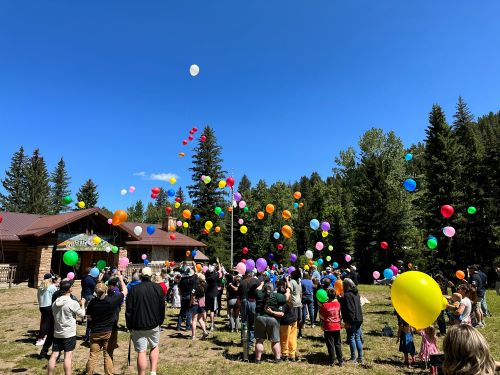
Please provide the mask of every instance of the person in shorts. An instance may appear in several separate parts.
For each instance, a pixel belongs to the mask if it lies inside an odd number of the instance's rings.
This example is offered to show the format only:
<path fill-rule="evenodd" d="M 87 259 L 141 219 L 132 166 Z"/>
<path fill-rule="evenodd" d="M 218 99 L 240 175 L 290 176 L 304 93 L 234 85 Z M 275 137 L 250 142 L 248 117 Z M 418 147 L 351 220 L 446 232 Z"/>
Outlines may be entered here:
<path fill-rule="evenodd" d="M 83 306 L 86 301 L 82 300 L 79 303 L 71 298 L 73 281 L 67 280 L 63 280 L 60 284 L 60 291 L 62 295 L 56 299 L 52 306 L 52 311 L 54 319 L 54 336 L 52 350 L 47 369 L 49 375 L 53 375 L 59 353 L 64 351 L 64 373 L 68 375 L 72 373 L 72 353 L 76 346 L 76 316 L 83 318 L 85 315 L 85 310 Z"/>
<path fill-rule="evenodd" d="M 164 320 L 165 316 L 165 302 L 162 289 L 157 283 L 151 282 L 152 272 L 151 267 L 144 267 L 141 272 L 141 283 L 135 286 L 130 292 L 126 301 L 126 311 L 125 315 L 127 328 L 131 331 L 131 337 L 135 350 L 138 354 L 137 359 L 137 367 L 139 375 L 145 375 L 147 367 L 147 358 L 146 353 L 149 345 L 151 349 L 149 356 L 151 367 L 151 375 L 156 375 L 156 371 L 159 355 L 160 327 Z"/>

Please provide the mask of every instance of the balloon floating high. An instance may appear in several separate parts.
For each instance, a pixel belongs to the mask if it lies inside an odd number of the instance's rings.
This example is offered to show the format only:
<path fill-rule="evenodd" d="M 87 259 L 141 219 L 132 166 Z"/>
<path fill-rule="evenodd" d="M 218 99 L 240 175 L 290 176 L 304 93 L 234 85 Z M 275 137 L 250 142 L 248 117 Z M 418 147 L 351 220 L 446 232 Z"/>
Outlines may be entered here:
<path fill-rule="evenodd" d="M 112 224 L 115 226 L 117 226 L 127 221 L 128 217 L 128 215 L 126 211 L 122 210 L 116 210 L 114 214 L 112 220 Z"/>
<path fill-rule="evenodd" d="M 81 201 L 79 202 L 78 202 L 77 206 L 79 206 L 77 207 L 81 209 L 85 208 L 85 202 Z"/>
<path fill-rule="evenodd" d="M 138 236 L 140 236 L 142 234 L 143 230 L 141 226 L 136 226 L 134 229 L 134 234 Z"/>
<path fill-rule="evenodd" d="M 313 219 L 310 221 L 310 225 L 311 229 L 316 230 L 320 227 L 320 224 L 318 220 L 317 219 Z"/>
<path fill-rule="evenodd" d="M 257 217 L 260 221 L 261 220 L 263 219 L 265 215 L 264 212 L 260 211 L 257 213 Z"/>
<path fill-rule="evenodd" d="M 453 214 L 454 212 L 454 208 L 450 205 L 443 205 L 442 207 L 441 205 L 440 211 L 443 217 L 446 218 L 450 218 Z"/>
<path fill-rule="evenodd" d="M 409 178 L 405 180 L 403 184 L 404 187 L 407 191 L 412 192 L 416 190 L 417 184 L 415 180 L 411 178 Z"/>
<path fill-rule="evenodd" d="M 380 247 L 385 250 L 388 249 L 389 245 L 386 241 L 382 241 L 380 244 Z"/>
<path fill-rule="evenodd" d="M 383 271 L 383 275 L 385 279 L 391 279 L 394 275 L 393 271 L 389 268 L 388 268 Z"/>
<path fill-rule="evenodd" d="M 255 264 L 256 267 L 258 272 L 262 272 L 266 270 L 267 266 L 267 261 L 263 258 L 258 258 Z"/>
<path fill-rule="evenodd" d="M 407 153 L 405 156 L 405 160 L 407 161 L 411 161 L 413 159 L 413 155 L 411 153 Z"/>
<path fill-rule="evenodd" d="M 73 200 L 71 196 L 66 196 L 64 197 L 63 198 L 63 203 L 66 205 L 70 204 L 70 202 L 71 204 Z"/>
<path fill-rule="evenodd" d="M 330 225 L 327 221 L 321 223 L 321 228 L 323 232 L 328 232 L 330 229 Z"/>
<path fill-rule="evenodd" d="M 249 251 L 249 249 L 247 247 L 243 247 L 242 250 L 242 252 L 245 256 Z"/>
<path fill-rule="evenodd" d="M 273 213 L 275 209 L 274 205 L 272 204 L 267 204 L 266 207 L 266 212 L 269 214 L 273 214 Z"/>
<path fill-rule="evenodd" d="M 233 177 L 228 177 L 226 180 L 226 184 L 230 187 L 232 188 L 234 185 L 235 181 Z"/>
<path fill-rule="evenodd" d="M 296 200 L 300 199 L 302 195 L 301 196 L 301 192 L 297 191 L 293 193 L 293 195 Z"/>
<path fill-rule="evenodd" d="M 313 252 L 310 250 L 306 250 L 305 254 L 308 259 L 312 259 L 313 257 Z"/>
<path fill-rule="evenodd" d="M 125 189 L 121 189 L 120 193 L 123 197 L 124 196 L 127 194 L 127 190 Z"/>
<path fill-rule="evenodd" d="M 290 261 L 293 262 L 297 261 L 297 255 L 293 253 L 291 254 L 290 255 Z"/>
<path fill-rule="evenodd" d="M 194 64 L 192 64 L 189 69 L 189 71 L 190 75 L 194 77 L 198 75 L 200 71 L 200 69 L 198 65 Z"/>
<path fill-rule="evenodd" d="M 146 229 L 147 233 L 150 235 L 151 235 L 155 232 L 155 228 L 156 229 L 154 225 L 148 225 Z"/>
<path fill-rule="evenodd" d="M 450 238 L 454 236 L 455 234 L 455 229 L 453 227 L 449 226 L 443 228 L 443 234 L 448 237 Z"/>
<path fill-rule="evenodd" d="M 431 250 L 435 250 L 438 245 L 438 242 L 436 238 L 432 236 L 430 236 L 427 240 L 426 245 L 427 243 L 427 247 Z"/>
<path fill-rule="evenodd" d="M 284 225 L 281 229 L 281 233 L 282 233 L 284 237 L 288 238 L 288 239 L 292 237 L 293 233 L 293 231 L 291 227 L 287 225 Z"/>
<path fill-rule="evenodd" d="M 471 215 L 476 213 L 477 209 L 473 206 L 470 206 L 469 208 L 468 206 L 467 213 Z"/>

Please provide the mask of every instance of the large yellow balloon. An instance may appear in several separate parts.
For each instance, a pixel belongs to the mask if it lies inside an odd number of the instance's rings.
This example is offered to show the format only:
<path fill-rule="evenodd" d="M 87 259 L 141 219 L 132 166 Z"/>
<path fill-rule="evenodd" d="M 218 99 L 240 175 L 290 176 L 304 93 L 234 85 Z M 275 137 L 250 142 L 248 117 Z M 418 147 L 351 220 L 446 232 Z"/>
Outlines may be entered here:
<path fill-rule="evenodd" d="M 408 271 L 397 277 L 394 282 L 391 289 L 391 298 L 394 308 L 401 317 L 412 326 L 419 330 L 432 325 L 439 315 L 443 307 L 443 297 L 439 286 L 436 281 L 426 274 L 418 271 Z"/>
<path fill-rule="evenodd" d="M 244 225 L 240 227 L 240 231 L 242 234 L 246 234 L 248 230 L 247 226 L 244 226 Z"/>
<path fill-rule="evenodd" d="M 205 229 L 207 230 L 211 230 L 211 229 L 213 226 L 213 222 L 211 221 L 207 221 L 205 224 Z"/>

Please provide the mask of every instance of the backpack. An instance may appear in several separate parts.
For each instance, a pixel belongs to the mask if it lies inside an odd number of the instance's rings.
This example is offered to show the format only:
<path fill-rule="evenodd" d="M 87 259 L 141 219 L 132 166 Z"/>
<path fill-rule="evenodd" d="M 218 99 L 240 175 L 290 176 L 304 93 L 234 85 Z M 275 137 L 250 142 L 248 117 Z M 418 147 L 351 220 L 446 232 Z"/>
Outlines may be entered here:
<path fill-rule="evenodd" d="M 382 336 L 389 337 L 393 337 L 394 335 L 392 328 L 386 323 L 382 330 Z"/>

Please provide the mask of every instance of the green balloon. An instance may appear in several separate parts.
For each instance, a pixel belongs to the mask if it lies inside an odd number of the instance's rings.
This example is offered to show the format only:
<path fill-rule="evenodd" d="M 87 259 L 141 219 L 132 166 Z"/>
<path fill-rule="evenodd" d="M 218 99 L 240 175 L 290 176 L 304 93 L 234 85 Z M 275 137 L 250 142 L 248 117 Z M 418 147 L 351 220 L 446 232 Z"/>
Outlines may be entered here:
<path fill-rule="evenodd" d="M 476 213 L 477 209 L 473 206 L 469 206 L 467 210 L 468 214 L 472 214 L 471 215 Z"/>
<path fill-rule="evenodd" d="M 431 238 L 427 240 L 427 247 L 432 250 L 436 248 L 438 244 L 436 239 L 432 238 Z"/>
<path fill-rule="evenodd" d="M 68 250 L 70 251 L 66 251 L 63 255 L 63 261 L 66 265 L 71 266 L 75 266 L 78 261 L 78 256 L 77 252 L 73 250 Z"/>
<path fill-rule="evenodd" d="M 71 196 L 66 196 L 64 197 L 63 198 L 63 203 L 66 205 L 70 204 L 73 200 Z"/>
<path fill-rule="evenodd" d="M 246 213 L 250 210 L 249 209 L 246 205 L 243 210 L 244 210 L 245 214 Z"/>
<path fill-rule="evenodd" d="M 104 260 L 98 260 L 96 264 L 96 269 L 97 267 L 100 271 L 103 270 L 106 266 L 106 261 Z"/>
<path fill-rule="evenodd" d="M 221 207 L 217 207 L 219 206 L 215 207 L 214 211 L 216 215 L 220 215 L 220 214 L 222 211 Z"/>
<path fill-rule="evenodd" d="M 326 291 L 323 289 L 319 289 L 316 293 L 316 297 L 318 301 L 318 302 L 323 303 L 327 301 L 328 300 L 328 296 Z"/>
<path fill-rule="evenodd" d="M 119 250 L 117 246 L 112 246 L 111 250 L 113 254 L 114 253 L 117 253 L 118 251 Z"/>

